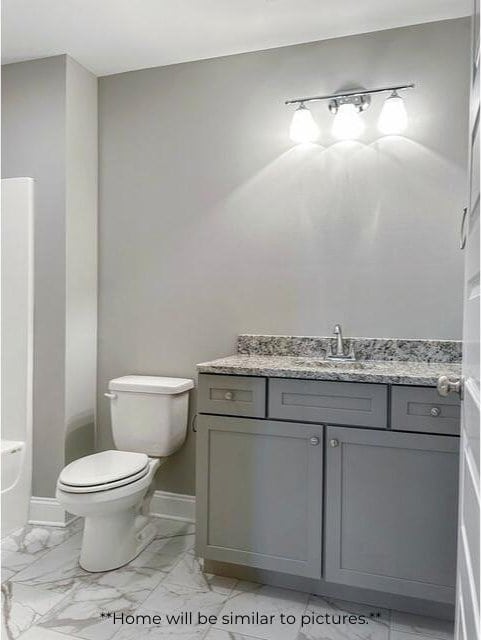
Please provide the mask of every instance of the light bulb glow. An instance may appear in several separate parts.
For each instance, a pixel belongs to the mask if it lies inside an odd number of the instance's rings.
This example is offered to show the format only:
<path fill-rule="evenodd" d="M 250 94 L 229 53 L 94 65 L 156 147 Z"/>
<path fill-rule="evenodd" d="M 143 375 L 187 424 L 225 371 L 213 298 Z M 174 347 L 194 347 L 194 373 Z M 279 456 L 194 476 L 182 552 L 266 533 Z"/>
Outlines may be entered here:
<path fill-rule="evenodd" d="M 294 112 L 290 128 L 290 137 L 292 141 L 299 143 L 307 143 L 315 141 L 319 135 L 319 129 L 309 109 L 302 104 Z"/>
<path fill-rule="evenodd" d="M 361 135 L 364 129 L 365 125 L 354 104 L 347 103 L 340 105 L 334 119 L 332 132 L 335 137 L 342 140 L 356 139 Z"/>
<path fill-rule="evenodd" d="M 408 118 L 403 99 L 395 92 L 385 100 L 378 122 L 378 127 L 381 133 L 388 135 L 393 135 L 402 133 L 406 129 L 408 122 Z"/>

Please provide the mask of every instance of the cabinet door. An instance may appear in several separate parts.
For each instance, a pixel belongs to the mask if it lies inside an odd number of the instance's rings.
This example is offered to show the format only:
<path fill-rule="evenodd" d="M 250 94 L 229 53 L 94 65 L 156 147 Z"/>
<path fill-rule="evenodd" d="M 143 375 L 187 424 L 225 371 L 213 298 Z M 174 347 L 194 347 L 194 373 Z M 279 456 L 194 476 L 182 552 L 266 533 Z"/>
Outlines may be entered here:
<path fill-rule="evenodd" d="M 455 581 L 458 467 L 458 439 L 454 437 L 412 434 L 332 427 L 327 427 L 326 482 L 325 577 L 328 581 L 442 602 L 453 602 Z"/>
<path fill-rule="evenodd" d="M 198 420 L 196 469 L 197 477 L 197 552 L 204 558 L 316 578 L 321 576 L 321 556 L 323 456 L 323 426 L 249 419 L 201 415 Z"/>

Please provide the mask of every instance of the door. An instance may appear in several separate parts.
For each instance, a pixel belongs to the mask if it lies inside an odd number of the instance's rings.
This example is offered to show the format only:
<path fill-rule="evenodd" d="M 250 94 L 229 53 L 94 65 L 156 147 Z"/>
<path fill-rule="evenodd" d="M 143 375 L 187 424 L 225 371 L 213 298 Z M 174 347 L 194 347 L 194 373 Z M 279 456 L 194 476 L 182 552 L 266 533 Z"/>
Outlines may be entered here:
<path fill-rule="evenodd" d="M 323 432 L 323 426 L 240 418 L 200 415 L 198 421 L 197 444 L 197 551 L 200 556 L 209 559 L 315 578 L 321 577 L 321 563 Z"/>
<path fill-rule="evenodd" d="M 480 341 L 479 337 L 480 269 L 480 252 L 479 241 L 480 227 L 479 120 L 480 116 L 479 77 L 480 52 L 479 45 L 479 0 L 474 3 L 473 33 L 472 80 L 470 104 L 469 173 L 469 201 L 462 231 L 461 245 L 465 252 L 465 284 L 463 340 L 463 367 L 464 389 L 462 409 L 460 460 L 460 489 L 456 610 L 456 640 L 470 640 L 480 638 L 480 619 L 479 615 L 480 599 L 479 587 L 480 573 L 480 439 Z"/>
<path fill-rule="evenodd" d="M 459 438 L 455 437 L 327 426 L 326 436 L 325 515 L 325 579 L 330 582 L 453 604 L 455 593 Z"/>

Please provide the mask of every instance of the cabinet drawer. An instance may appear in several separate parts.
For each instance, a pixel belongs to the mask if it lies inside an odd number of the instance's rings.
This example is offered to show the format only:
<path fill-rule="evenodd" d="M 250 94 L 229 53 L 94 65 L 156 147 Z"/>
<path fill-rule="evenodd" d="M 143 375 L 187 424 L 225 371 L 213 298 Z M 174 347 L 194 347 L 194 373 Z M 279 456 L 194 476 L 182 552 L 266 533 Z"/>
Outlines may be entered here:
<path fill-rule="evenodd" d="M 256 377 L 230 376 L 202 374 L 199 376 L 198 397 L 198 409 L 200 413 L 206 413 L 226 415 L 263 418 L 266 414 L 266 378 Z"/>
<path fill-rule="evenodd" d="M 397 430 L 454 435 L 459 435 L 460 423 L 460 400 L 453 396 L 445 398 L 440 396 L 434 388 L 403 386 L 392 386 L 391 426 L 393 430 Z"/>
<path fill-rule="evenodd" d="M 387 426 L 387 386 L 379 384 L 346 383 L 284 379 L 270 379 L 269 384 L 269 417 L 274 418 L 312 422 L 327 422 L 337 424 L 384 428 Z"/>

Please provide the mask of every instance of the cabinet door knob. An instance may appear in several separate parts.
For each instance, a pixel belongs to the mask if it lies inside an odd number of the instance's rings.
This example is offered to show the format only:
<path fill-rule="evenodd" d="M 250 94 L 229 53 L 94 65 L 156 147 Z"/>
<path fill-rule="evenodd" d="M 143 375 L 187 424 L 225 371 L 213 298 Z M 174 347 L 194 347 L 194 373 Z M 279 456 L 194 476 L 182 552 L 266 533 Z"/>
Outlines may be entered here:
<path fill-rule="evenodd" d="M 431 416 L 436 417 L 438 417 L 441 413 L 441 409 L 438 407 L 432 407 L 430 411 Z"/>
<path fill-rule="evenodd" d="M 232 400 L 233 398 L 233 392 L 229 391 L 227 391 L 224 395 L 225 400 Z"/>
<path fill-rule="evenodd" d="M 334 448 L 339 446 L 339 440 L 337 439 L 331 439 L 329 443 L 330 445 L 330 447 Z"/>
<path fill-rule="evenodd" d="M 310 439 L 310 443 L 312 446 L 316 446 L 319 445 L 320 441 L 319 438 L 315 437 L 311 437 Z"/>

